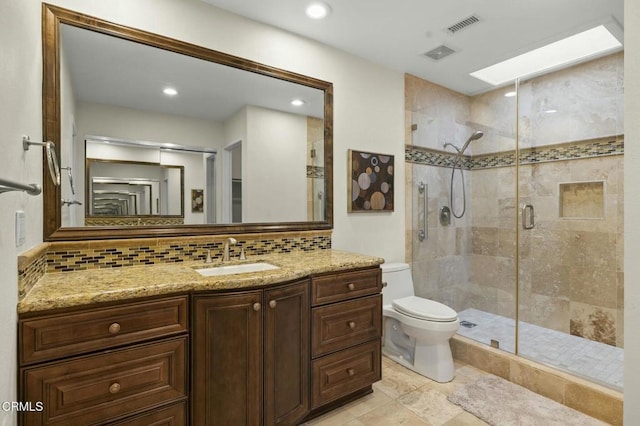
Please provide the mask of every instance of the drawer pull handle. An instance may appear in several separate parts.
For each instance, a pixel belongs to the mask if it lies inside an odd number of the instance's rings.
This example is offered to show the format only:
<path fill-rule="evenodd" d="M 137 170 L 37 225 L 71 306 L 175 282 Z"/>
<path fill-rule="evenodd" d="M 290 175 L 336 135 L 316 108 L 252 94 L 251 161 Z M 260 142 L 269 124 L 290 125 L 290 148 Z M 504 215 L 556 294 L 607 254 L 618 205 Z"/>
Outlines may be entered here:
<path fill-rule="evenodd" d="M 349 328 L 354 329 L 355 329 L 356 325 L 357 324 L 353 321 L 349 321 L 348 324 Z"/>
<path fill-rule="evenodd" d="M 269 306 L 272 308 L 275 308 L 277 304 L 276 300 L 272 300 L 269 302 Z"/>
<path fill-rule="evenodd" d="M 354 283 L 349 283 L 348 286 L 347 286 L 350 291 L 352 291 L 356 288 L 355 287 Z"/>
<path fill-rule="evenodd" d="M 354 376 L 355 374 L 355 370 L 353 368 L 349 368 L 348 370 L 347 368 L 347 372 L 349 376 Z"/>
<path fill-rule="evenodd" d="M 111 385 L 109 388 L 109 393 L 114 394 L 118 393 L 120 391 L 121 387 L 119 383 L 116 382 L 112 384 Z"/>
<path fill-rule="evenodd" d="M 108 329 L 110 334 L 116 335 L 121 329 L 121 327 L 119 323 L 115 322 L 111 324 Z"/>
<path fill-rule="evenodd" d="M 257 312 L 258 311 L 261 309 L 261 304 L 257 302 L 253 304 L 253 310 Z"/>

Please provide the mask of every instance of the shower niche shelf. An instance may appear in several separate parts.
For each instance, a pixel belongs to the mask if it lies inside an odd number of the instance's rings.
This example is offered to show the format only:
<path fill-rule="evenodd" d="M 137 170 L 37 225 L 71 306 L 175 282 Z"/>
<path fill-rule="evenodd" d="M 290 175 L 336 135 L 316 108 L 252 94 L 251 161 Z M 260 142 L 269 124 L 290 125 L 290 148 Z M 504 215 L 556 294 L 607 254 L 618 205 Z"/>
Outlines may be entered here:
<path fill-rule="evenodd" d="M 566 219 L 605 219 L 605 204 L 604 181 L 591 181 L 587 182 L 572 182 L 559 184 L 559 217 Z"/>

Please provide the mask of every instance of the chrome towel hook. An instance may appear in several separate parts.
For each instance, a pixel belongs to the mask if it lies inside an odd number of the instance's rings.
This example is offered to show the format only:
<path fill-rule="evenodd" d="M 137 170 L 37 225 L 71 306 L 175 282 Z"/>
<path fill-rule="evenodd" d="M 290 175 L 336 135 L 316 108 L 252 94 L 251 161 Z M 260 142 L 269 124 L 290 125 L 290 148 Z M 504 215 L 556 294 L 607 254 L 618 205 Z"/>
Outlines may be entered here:
<path fill-rule="evenodd" d="M 50 175 L 55 186 L 60 186 L 61 181 L 60 172 L 60 168 L 58 164 L 57 156 L 55 150 L 55 144 L 50 141 L 43 142 L 31 141 L 29 136 L 23 136 L 22 141 L 24 151 L 28 151 L 31 145 L 41 146 L 45 149 L 47 160 Z"/>

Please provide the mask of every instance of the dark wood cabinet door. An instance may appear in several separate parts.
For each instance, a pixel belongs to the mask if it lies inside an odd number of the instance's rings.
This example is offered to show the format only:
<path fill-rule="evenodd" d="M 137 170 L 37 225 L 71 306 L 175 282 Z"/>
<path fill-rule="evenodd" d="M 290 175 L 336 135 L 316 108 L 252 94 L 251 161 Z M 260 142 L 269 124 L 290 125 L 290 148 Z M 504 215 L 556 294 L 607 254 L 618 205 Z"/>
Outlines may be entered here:
<path fill-rule="evenodd" d="M 307 280 L 265 291 L 265 414 L 264 425 L 294 425 L 307 414 L 310 404 L 309 392 L 310 372 L 310 338 L 309 333 L 310 325 L 309 306 L 310 302 L 309 281 Z"/>
<path fill-rule="evenodd" d="M 192 410 L 191 423 L 195 425 L 262 425 L 263 378 L 262 363 L 262 317 L 264 308 L 262 304 L 262 290 L 223 295 L 196 296 L 193 300 L 193 326 L 192 395 Z"/>

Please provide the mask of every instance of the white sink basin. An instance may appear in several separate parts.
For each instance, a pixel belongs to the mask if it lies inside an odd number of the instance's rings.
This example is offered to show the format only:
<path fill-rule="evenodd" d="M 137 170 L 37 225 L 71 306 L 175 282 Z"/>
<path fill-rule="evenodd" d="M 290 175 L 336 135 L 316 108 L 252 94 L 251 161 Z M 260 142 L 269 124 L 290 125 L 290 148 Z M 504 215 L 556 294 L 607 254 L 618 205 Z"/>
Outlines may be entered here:
<path fill-rule="evenodd" d="M 233 265 L 221 266 L 200 269 L 196 269 L 197 272 L 204 276 L 216 276 L 236 274 L 249 273 L 270 270 L 279 269 L 279 267 L 268 263 L 259 262 L 261 263 L 253 263 Z"/>

